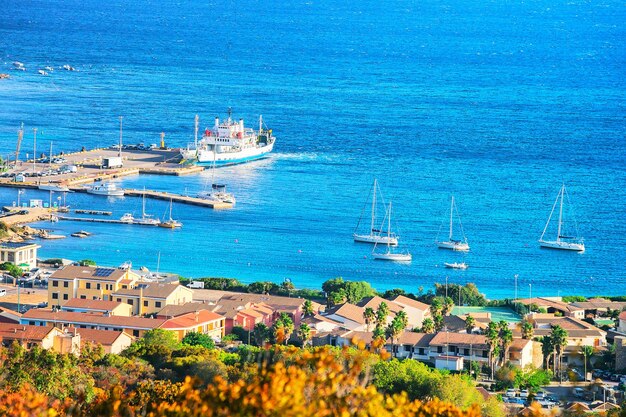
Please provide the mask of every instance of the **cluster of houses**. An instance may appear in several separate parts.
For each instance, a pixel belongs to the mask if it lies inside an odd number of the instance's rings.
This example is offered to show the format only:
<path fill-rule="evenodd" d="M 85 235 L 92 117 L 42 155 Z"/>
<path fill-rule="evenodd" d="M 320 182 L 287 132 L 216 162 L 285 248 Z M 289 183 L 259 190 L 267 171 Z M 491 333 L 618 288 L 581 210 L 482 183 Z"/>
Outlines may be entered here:
<path fill-rule="evenodd" d="M 312 345 L 345 346 L 361 340 L 367 346 L 373 339 L 372 325 L 365 320 L 366 308 L 377 309 L 383 301 L 389 308 L 388 323 L 402 310 L 408 320 L 406 330 L 393 340 L 387 340 L 387 348 L 395 357 L 413 359 L 428 362 L 439 368 L 460 370 L 470 361 L 489 363 L 489 344 L 483 331 L 491 320 L 490 312 L 473 313 L 474 325 L 470 330 L 466 325 L 466 315 L 451 315 L 444 317 L 444 330 L 431 334 L 415 332 L 431 314 L 429 305 L 401 295 L 389 300 L 377 296 L 365 298 L 356 304 L 345 303 L 326 309 L 320 304 L 312 303 L 314 314 L 304 317 L 304 299 L 257 294 L 240 293 L 188 288 L 176 281 L 147 281 L 130 269 L 68 265 L 50 275 L 48 286 L 48 308 L 31 309 L 22 315 L 0 308 L 0 340 L 5 345 L 18 341 L 27 347 L 37 345 L 63 352 L 78 352 L 83 343 L 89 342 L 102 345 L 106 352 L 119 353 L 150 329 L 164 329 L 173 331 L 181 341 L 188 332 L 201 332 L 219 340 L 238 326 L 250 332 L 259 322 L 269 326 L 284 312 L 293 319 L 296 329 L 304 322 L 310 327 Z M 607 300 L 592 300 L 583 303 L 567 304 L 555 299 L 535 298 L 518 301 L 524 304 L 536 304 L 548 312 L 531 314 L 535 337 L 550 334 L 552 326 L 559 325 L 569 333 L 562 361 L 564 365 L 582 364 L 581 345 L 594 346 L 599 350 L 606 349 L 608 333 L 582 320 L 587 316 L 608 309 L 625 308 Z M 519 325 L 511 324 L 514 340 L 509 348 L 508 358 L 512 364 L 522 367 L 528 365 L 541 366 L 543 360 L 541 343 L 523 338 Z M 619 330 L 626 332 L 626 313 L 622 313 Z"/>

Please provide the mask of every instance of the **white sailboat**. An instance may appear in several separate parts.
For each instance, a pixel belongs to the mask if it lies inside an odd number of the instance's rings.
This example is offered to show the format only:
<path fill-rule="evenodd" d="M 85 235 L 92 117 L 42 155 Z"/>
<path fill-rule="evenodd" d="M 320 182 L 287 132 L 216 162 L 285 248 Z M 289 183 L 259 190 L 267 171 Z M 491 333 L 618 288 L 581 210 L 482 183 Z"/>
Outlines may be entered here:
<path fill-rule="evenodd" d="M 386 235 L 376 223 L 377 205 L 377 196 L 380 192 L 377 180 L 375 179 L 370 193 L 372 194 L 371 217 L 369 232 L 368 234 L 359 234 L 358 231 L 359 226 L 363 217 L 363 213 L 361 214 L 353 235 L 354 242 L 358 242 L 390 245 L 394 246 L 398 245 L 398 236 L 390 231 L 390 223 Z M 384 199 L 381 204 L 384 206 Z M 382 193 L 381 195 L 381 201 L 382 199 Z"/>
<path fill-rule="evenodd" d="M 567 250 L 581 252 L 585 250 L 583 239 L 577 236 L 579 235 L 577 226 L 575 222 L 576 236 L 571 236 L 563 235 L 563 215 L 564 197 L 566 194 L 566 189 L 564 184 L 563 184 L 554 203 L 548 220 L 539 241 L 540 247 L 555 249 Z M 556 207 L 557 203 L 559 203 L 559 215 L 556 240 L 544 240 L 544 237 L 547 231 Z"/>
<path fill-rule="evenodd" d="M 455 203 L 454 197 L 452 195 L 451 200 L 449 222 L 449 233 L 447 241 L 437 241 L 436 243 L 439 248 L 444 249 L 449 249 L 457 251 L 469 251 L 470 249 L 467 239 L 464 234 L 462 224 L 456 208 Z M 462 240 L 457 240 L 453 238 L 453 213 L 456 212 L 459 219 L 459 225 L 463 236 Z"/>
<path fill-rule="evenodd" d="M 392 207 L 392 203 L 390 202 L 388 207 L 387 214 L 387 223 L 388 221 L 387 235 L 388 239 L 386 244 L 387 248 L 386 252 L 383 253 L 377 252 L 378 243 L 376 243 L 373 250 L 372 255 L 374 259 L 383 260 L 402 262 L 411 262 L 412 256 L 408 251 L 398 252 L 391 251 L 392 246 L 390 242 L 391 233 L 390 231 L 391 221 Z"/>
<path fill-rule="evenodd" d="M 142 217 L 139 219 L 135 219 L 134 223 L 136 224 L 149 225 L 157 225 L 161 222 L 158 218 L 154 219 L 152 215 L 146 213 L 145 210 L 145 194 L 144 192 L 142 199 Z"/>
<path fill-rule="evenodd" d="M 196 197 L 203 199 L 220 203 L 229 203 L 235 205 L 236 203 L 236 199 L 232 193 L 227 192 L 225 184 L 219 184 L 215 183 L 215 176 L 216 164 L 214 158 L 213 163 L 211 168 L 212 172 L 211 183 L 212 181 L 211 190 L 209 191 L 205 190 L 198 193 Z"/>

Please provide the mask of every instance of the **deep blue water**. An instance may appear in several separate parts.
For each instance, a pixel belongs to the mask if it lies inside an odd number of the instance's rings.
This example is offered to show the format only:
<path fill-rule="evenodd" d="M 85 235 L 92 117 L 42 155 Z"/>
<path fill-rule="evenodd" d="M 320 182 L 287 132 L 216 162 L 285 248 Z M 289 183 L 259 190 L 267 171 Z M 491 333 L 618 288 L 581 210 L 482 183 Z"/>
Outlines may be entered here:
<path fill-rule="evenodd" d="M 583 294 L 625 294 L 626 82 L 626 12 L 621 1 L 445 1 L 360 2 L 323 0 L 270 2 L 254 1 L 33 1 L 0 0 L 0 72 L 9 72 L 13 78 L 0 81 L 0 154 L 14 152 L 17 127 L 24 121 L 27 131 L 23 152 L 32 152 L 32 127 L 39 127 L 38 145 L 67 151 L 115 143 L 119 116 L 124 115 L 125 141 L 155 143 L 163 130 L 169 145 L 180 147 L 192 139 L 194 114 L 207 126 L 229 106 L 252 125 L 260 112 L 278 138 L 274 154 L 267 160 L 218 170 L 217 175 L 238 197 L 237 209 L 221 212 L 174 205 L 174 214 L 186 224 L 182 230 L 62 223 L 53 227 L 67 234 L 84 228 L 94 233 L 93 238 L 42 242 L 41 257 L 94 258 L 100 263 L 116 265 L 128 260 L 155 270 L 160 251 L 160 269 L 192 276 L 230 276 L 246 281 L 291 278 L 298 287 L 316 287 L 327 278 L 366 279 L 377 289 L 431 287 L 434 282 L 474 282 L 490 297 L 513 296 L 513 276 L 519 273 L 519 292 L 524 295 L 532 284 L 532 295 Z M 374 177 L 378 178 L 387 198 L 392 198 L 403 243 L 414 253 L 411 266 L 372 261 L 369 247 L 352 243 L 351 236 Z M 587 247 L 585 254 L 539 250 L 537 242 L 562 181 L 567 184 L 574 213 Z M 434 244 L 453 192 L 473 251 L 466 255 L 437 250 Z M 178 178 L 142 176 L 124 180 L 124 185 L 193 193 L 202 189 L 210 174 Z M 67 201 L 74 206 L 115 210 L 115 216 L 140 211 L 141 201 L 129 197 L 118 203 L 85 195 L 71 195 Z M 48 78 L 36 74 L 38 67 L 72 64 L 78 72 L 54 71 Z M 442 262 L 465 260 L 471 267 L 464 272 L 442 269 Z M 166 202 L 147 202 L 149 212 L 163 216 Z M 0 190 L 0 201 L 5 204 L 15 200 L 16 190 Z M 25 62 L 27 72 L 11 71 L 12 61 Z M 25 198 L 48 195 L 29 190 Z"/>

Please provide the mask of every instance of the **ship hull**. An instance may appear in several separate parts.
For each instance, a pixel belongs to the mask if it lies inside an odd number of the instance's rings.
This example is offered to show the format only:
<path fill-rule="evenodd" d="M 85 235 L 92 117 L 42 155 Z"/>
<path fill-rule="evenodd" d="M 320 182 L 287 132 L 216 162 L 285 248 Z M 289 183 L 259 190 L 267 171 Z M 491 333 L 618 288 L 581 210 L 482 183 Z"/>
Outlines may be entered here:
<path fill-rule="evenodd" d="M 210 150 L 199 150 L 196 158 L 195 151 L 191 150 L 186 154 L 182 155 L 187 159 L 192 160 L 195 165 L 204 166 L 211 166 L 214 164 L 217 166 L 224 166 L 241 164 L 264 158 L 273 150 L 273 143 L 265 146 L 259 147 L 248 148 L 238 152 L 215 153 Z"/>
<path fill-rule="evenodd" d="M 540 241 L 540 247 L 549 249 L 566 250 L 570 251 L 583 252 L 585 249 L 584 244 L 568 242 L 558 241 Z"/>

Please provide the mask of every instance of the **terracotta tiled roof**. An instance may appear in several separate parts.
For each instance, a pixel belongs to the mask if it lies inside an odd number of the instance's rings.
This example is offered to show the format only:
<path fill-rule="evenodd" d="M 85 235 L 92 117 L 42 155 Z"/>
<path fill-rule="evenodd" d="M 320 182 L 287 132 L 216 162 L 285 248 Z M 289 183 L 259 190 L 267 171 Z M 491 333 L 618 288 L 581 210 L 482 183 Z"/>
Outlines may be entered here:
<path fill-rule="evenodd" d="M 44 326 L 24 325 L 8 323 L 0 323 L 0 340 L 23 340 L 27 341 L 40 342 L 53 330 L 60 331 L 52 327 Z"/>
<path fill-rule="evenodd" d="M 402 295 L 399 295 L 392 301 L 400 305 L 406 305 L 413 308 L 420 310 L 427 311 L 429 311 L 430 307 L 429 305 L 421 302 Z"/>
<path fill-rule="evenodd" d="M 67 329 L 71 332 L 76 331 L 80 335 L 81 339 L 81 344 L 88 342 L 95 344 L 99 344 L 103 346 L 109 346 L 113 345 L 118 338 L 125 334 L 123 331 L 114 331 L 93 329 L 79 328 L 71 328 Z M 127 334 L 129 337 L 131 336 Z"/>
<path fill-rule="evenodd" d="M 487 348 L 487 340 L 484 335 L 444 332 L 438 332 L 430 342 L 430 345 L 435 346 L 444 346 L 447 344 L 453 344 L 459 346 L 468 346 L 472 345 L 475 348 Z"/>
<path fill-rule="evenodd" d="M 61 309 L 83 309 L 103 311 L 111 311 L 123 304 L 123 303 L 115 301 L 99 300 L 92 300 L 86 299 L 74 298 L 67 301 Z"/>
<path fill-rule="evenodd" d="M 335 315 L 341 317 L 345 318 L 354 322 L 361 324 L 365 324 L 365 320 L 363 316 L 365 309 L 359 306 L 353 304 L 347 303 L 341 304 L 343 305 L 336 306 L 331 309 L 326 311 L 325 316 Z"/>
<path fill-rule="evenodd" d="M 580 337 L 593 336 L 602 337 L 606 335 L 606 332 L 584 321 L 571 317 L 533 317 L 535 324 L 534 336 L 543 336 L 551 333 L 551 326 L 559 325 L 568 332 L 568 336 L 573 337 Z"/>
<path fill-rule="evenodd" d="M 84 325 L 96 325 L 110 327 L 114 327 L 136 329 L 152 329 L 157 328 L 165 322 L 165 319 L 136 317 L 114 316 L 107 316 L 100 314 L 61 311 L 53 312 L 48 309 L 32 309 L 23 314 L 22 320 L 45 321 L 49 323 L 62 323 Z"/>
<path fill-rule="evenodd" d="M 192 312 L 198 311 L 202 309 L 206 309 L 210 310 L 214 308 L 214 306 L 209 304 L 194 302 L 184 303 L 186 304 L 176 305 L 167 305 L 157 313 L 157 317 L 167 318 L 171 318 Z"/>
<path fill-rule="evenodd" d="M 366 345 L 371 344 L 371 343 L 373 339 L 373 334 L 372 332 L 360 331 L 349 331 L 343 335 L 341 336 L 344 338 L 349 339 L 351 343 L 353 340 L 357 343 L 360 341 L 366 344 Z"/>
<path fill-rule="evenodd" d="M 365 298 L 358 303 L 357 302 L 357 306 L 364 308 L 369 307 L 377 310 L 381 303 L 384 302 L 388 305 L 390 313 L 394 315 L 398 312 L 404 310 L 402 306 L 392 301 L 383 299 L 383 298 L 376 296 L 373 297 Z"/>
<path fill-rule="evenodd" d="M 626 311 L 624 311 L 620 313 L 619 318 L 621 320 L 626 320 Z"/>
<path fill-rule="evenodd" d="M 187 329 L 223 319 L 224 317 L 216 313 L 206 310 L 202 310 L 192 313 L 188 313 L 168 320 L 159 327 L 163 329 Z"/>
<path fill-rule="evenodd" d="M 138 283 L 136 287 L 132 289 L 121 289 L 111 294 L 112 297 L 119 296 L 125 296 L 138 297 L 141 295 L 144 297 L 165 299 L 181 288 L 183 292 L 188 292 L 191 300 L 192 291 L 178 283 Z"/>
<path fill-rule="evenodd" d="M 399 337 L 396 343 L 406 345 L 412 345 L 416 346 L 424 339 L 429 339 L 429 334 L 413 332 L 409 331 L 404 331 Z"/>
<path fill-rule="evenodd" d="M 553 308 L 560 311 L 572 312 L 581 310 L 583 309 L 574 305 L 565 303 L 561 301 L 559 301 L 538 297 L 530 299 L 520 299 L 516 301 L 525 305 L 536 304 L 541 307 Z"/>
<path fill-rule="evenodd" d="M 79 266 L 69 265 L 56 271 L 50 276 L 50 279 L 75 279 L 73 278 L 105 281 L 110 282 L 114 282 L 121 278 L 126 274 L 126 270 L 114 268 L 106 268 L 86 266 Z"/>

